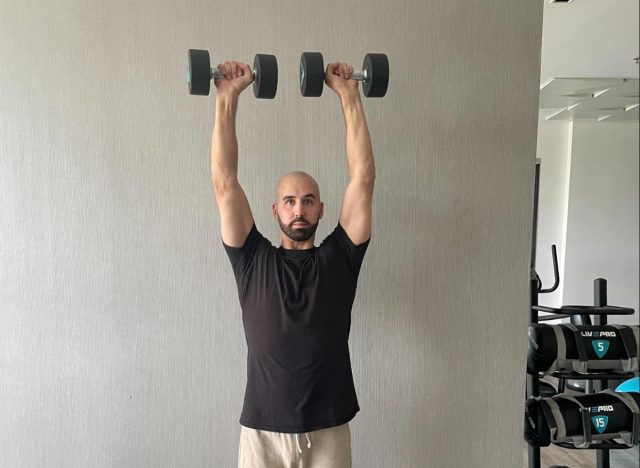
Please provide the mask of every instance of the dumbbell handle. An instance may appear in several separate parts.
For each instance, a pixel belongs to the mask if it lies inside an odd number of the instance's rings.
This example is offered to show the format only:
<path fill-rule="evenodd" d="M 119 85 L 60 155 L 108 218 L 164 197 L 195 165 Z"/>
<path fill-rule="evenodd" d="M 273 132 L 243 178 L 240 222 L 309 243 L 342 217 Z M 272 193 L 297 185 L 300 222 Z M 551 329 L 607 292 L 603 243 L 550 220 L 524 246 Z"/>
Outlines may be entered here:
<path fill-rule="evenodd" d="M 367 81 L 367 71 L 365 70 L 357 70 L 353 71 L 350 79 L 351 79 L 359 81 Z"/>
<path fill-rule="evenodd" d="M 351 76 L 351 79 L 359 81 L 367 81 L 367 71 L 365 70 L 360 71 L 358 70 L 359 71 L 354 71 Z"/>
<path fill-rule="evenodd" d="M 215 68 L 215 69 L 212 68 L 210 72 L 211 76 L 211 79 L 217 80 L 220 79 L 224 79 L 224 77 L 219 68 Z M 254 68 L 252 71 L 252 79 L 255 80 L 257 76 L 257 72 Z"/>

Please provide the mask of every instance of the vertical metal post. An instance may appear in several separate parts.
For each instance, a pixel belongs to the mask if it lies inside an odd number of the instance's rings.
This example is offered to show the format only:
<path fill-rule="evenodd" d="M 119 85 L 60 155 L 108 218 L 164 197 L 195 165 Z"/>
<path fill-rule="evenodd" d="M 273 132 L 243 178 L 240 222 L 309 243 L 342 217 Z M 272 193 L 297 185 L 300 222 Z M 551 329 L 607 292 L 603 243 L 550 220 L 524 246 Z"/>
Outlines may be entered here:
<path fill-rule="evenodd" d="M 537 157 L 535 166 L 534 189 L 533 226 L 532 233 L 531 256 L 530 263 L 531 269 L 535 269 L 536 259 L 537 237 L 538 202 L 539 194 L 539 185 L 541 165 L 541 159 Z"/>
<path fill-rule="evenodd" d="M 539 396 L 539 382 L 537 376 L 531 375 L 527 373 L 527 398 L 530 398 Z M 540 447 L 535 447 L 528 444 L 528 456 L 529 468 L 540 468 Z M 530 281 L 530 298 L 531 306 L 534 306 L 538 305 L 538 281 L 532 274 Z M 531 307 L 530 310 L 530 323 L 534 324 L 538 322 L 538 312 Z"/>
<path fill-rule="evenodd" d="M 538 306 L 538 301 L 539 287 L 537 279 L 533 273 L 535 271 L 536 255 L 537 233 L 537 223 L 540 173 L 541 159 L 537 158 L 535 168 L 534 191 L 533 230 L 532 231 L 531 257 L 530 292 L 530 306 Z M 526 399 L 539 396 L 539 382 L 537 376 L 532 376 L 527 373 L 526 384 L 527 390 Z M 529 468 L 540 468 L 540 447 L 534 447 L 528 444 L 528 456 Z M 530 323 L 538 323 L 538 312 L 531 307 L 530 310 Z"/>
<path fill-rule="evenodd" d="M 594 305 L 597 307 L 602 307 L 607 305 L 607 279 L 599 278 L 594 281 Z M 610 456 L 609 449 L 596 449 L 597 468 L 610 468 Z M 598 381 L 594 381 L 594 391 L 599 392 L 605 390 L 608 386 L 608 380 L 604 379 Z M 607 315 L 594 314 L 594 325 L 607 325 Z"/>

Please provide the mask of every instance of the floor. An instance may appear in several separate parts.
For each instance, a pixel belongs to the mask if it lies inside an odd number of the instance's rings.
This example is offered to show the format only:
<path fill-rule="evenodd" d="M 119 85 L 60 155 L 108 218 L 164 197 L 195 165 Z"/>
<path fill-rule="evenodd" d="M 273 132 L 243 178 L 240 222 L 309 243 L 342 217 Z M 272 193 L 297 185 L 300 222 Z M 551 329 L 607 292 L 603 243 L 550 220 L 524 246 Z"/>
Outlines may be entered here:
<path fill-rule="evenodd" d="M 596 468 L 596 452 L 593 450 L 568 450 L 552 445 L 548 447 L 541 448 L 541 468 L 547 468 L 552 465 L 564 465 L 573 468 Z M 610 451 L 610 468 L 638 468 L 640 465 L 640 447 L 635 447 L 625 450 L 614 450 Z M 523 468 L 528 468 L 528 450 L 525 442 L 523 449 Z"/>

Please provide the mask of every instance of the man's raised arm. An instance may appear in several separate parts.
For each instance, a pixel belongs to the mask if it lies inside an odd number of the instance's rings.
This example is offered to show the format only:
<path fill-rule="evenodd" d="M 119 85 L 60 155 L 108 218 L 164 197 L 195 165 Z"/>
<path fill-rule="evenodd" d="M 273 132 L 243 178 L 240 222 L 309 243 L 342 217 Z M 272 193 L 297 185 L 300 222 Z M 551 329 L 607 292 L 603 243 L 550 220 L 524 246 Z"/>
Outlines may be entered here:
<path fill-rule="evenodd" d="M 217 204 L 220 211 L 222 240 L 227 245 L 233 247 L 242 247 L 253 225 L 254 221 L 248 201 L 244 192 L 238 181 L 238 148 L 235 125 L 235 121 L 240 93 L 252 82 L 252 72 L 248 65 L 235 62 L 227 62 L 217 66 L 226 78 L 214 81 L 217 89 L 216 99 L 215 122 L 212 138 L 211 161 L 211 173 Z"/>
<path fill-rule="evenodd" d="M 346 126 L 346 148 L 349 171 L 351 179 L 346 189 L 339 218 L 340 223 L 353 243 L 358 245 L 368 240 L 371 236 L 372 202 L 375 177 L 375 166 L 370 136 L 358 88 L 358 81 L 350 79 L 353 68 L 345 63 L 334 63 L 328 65 L 326 72 L 326 84 L 337 93 L 340 98 Z"/>

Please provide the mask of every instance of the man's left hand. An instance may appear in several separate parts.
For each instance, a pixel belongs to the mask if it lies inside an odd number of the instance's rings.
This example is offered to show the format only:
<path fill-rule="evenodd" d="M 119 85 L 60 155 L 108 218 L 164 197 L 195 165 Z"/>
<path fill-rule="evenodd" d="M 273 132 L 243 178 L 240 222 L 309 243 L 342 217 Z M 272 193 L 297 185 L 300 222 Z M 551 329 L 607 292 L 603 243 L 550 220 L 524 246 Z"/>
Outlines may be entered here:
<path fill-rule="evenodd" d="M 357 93 L 359 84 L 357 80 L 350 79 L 353 72 L 353 67 L 345 63 L 338 62 L 328 64 L 325 74 L 325 83 L 341 97 L 345 94 L 353 93 Z"/>

